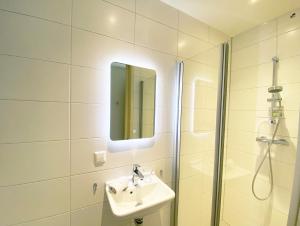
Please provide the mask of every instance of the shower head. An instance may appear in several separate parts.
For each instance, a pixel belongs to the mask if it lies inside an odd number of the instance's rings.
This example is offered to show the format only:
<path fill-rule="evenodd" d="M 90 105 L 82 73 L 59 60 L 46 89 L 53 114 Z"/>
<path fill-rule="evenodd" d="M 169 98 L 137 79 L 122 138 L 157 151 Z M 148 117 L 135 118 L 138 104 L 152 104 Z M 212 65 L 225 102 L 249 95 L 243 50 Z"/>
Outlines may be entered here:
<path fill-rule="evenodd" d="M 271 93 L 278 93 L 282 91 L 283 89 L 283 87 L 281 86 L 272 86 L 268 88 L 268 92 Z"/>

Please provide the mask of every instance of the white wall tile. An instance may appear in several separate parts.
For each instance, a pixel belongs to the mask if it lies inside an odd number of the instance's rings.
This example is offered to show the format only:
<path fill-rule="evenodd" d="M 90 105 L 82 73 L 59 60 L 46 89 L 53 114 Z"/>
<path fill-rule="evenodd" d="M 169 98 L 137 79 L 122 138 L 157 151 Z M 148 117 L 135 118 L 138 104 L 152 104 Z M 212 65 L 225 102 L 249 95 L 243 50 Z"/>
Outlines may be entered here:
<path fill-rule="evenodd" d="M 208 32 L 209 28 L 208 25 L 207 25 L 184 13 L 179 12 L 179 30 L 185 33 L 199 38 L 205 41 L 208 41 Z"/>
<path fill-rule="evenodd" d="M 193 125 L 194 132 L 198 133 L 199 132 L 204 132 L 211 131 L 215 129 L 215 124 L 216 124 L 215 120 L 216 116 L 216 110 L 202 109 L 198 109 L 194 111 L 194 127 Z"/>
<path fill-rule="evenodd" d="M 170 220 L 171 220 L 169 216 L 170 216 L 170 205 L 168 205 L 162 208 L 158 211 L 149 215 L 146 215 L 144 218 L 143 226 L 150 226 L 154 225 L 159 226 L 166 226 L 170 225 Z"/>
<path fill-rule="evenodd" d="M 45 142 L 29 143 L 7 144 L 0 144 L 0 186 L 4 186 L 24 183 L 52 178 L 63 177 L 69 175 L 70 166 L 69 147 L 69 141 L 57 141 Z"/>
<path fill-rule="evenodd" d="M 181 162 L 181 169 L 180 178 L 182 179 L 186 179 L 189 177 L 201 176 L 205 173 L 212 173 L 213 171 L 213 165 L 207 161 L 207 157 L 205 152 L 204 151 L 200 152 L 196 154 L 188 154 L 182 155 L 180 160 Z M 199 191 L 199 193 L 203 193 L 203 191 Z"/>
<path fill-rule="evenodd" d="M 0 0 L 0 9 L 4 9 L 10 11 L 24 14 L 42 18 L 55 21 L 66 24 L 70 24 L 71 14 L 72 0 L 47 0 L 43 1 L 35 0 Z"/>
<path fill-rule="evenodd" d="M 110 81 L 110 77 L 109 73 L 105 70 L 88 68 L 86 67 L 72 66 L 71 77 L 71 102 L 92 103 L 109 103 L 110 99 L 109 100 L 110 95 L 109 91 L 110 89 L 109 85 Z"/>
<path fill-rule="evenodd" d="M 230 108 L 233 110 L 263 110 L 268 109 L 269 104 L 266 100 L 271 97 L 269 93 L 267 92 L 267 88 L 263 87 L 264 88 L 259 88 L 240 90 L 233 90 L 231 93 Z M 244 100 L 246 99 L 247 101 Z"/>
<path fill-rule="evenodd" d="M 64 213 L 66 214 L 56 215 L 58 216 L 49 217 L 37 220 L 24 223 L 18 224 L 16 225 L 19 226 L 70 226 L 70 214 L 68 213 Z"/>
<path fill-rule="evenodd" d="M 257 65 L 259 64 L 272 62 L 272 57 L 276 56 L 275 55 L 276 49 L 276 42 L 275 38 L 272 38 L 246 48 L 242 49 L 239 50 L 232 53 L 232 68 L 233 70 L 249 66 Z"/>
<path fill-rule="evenodd" d="M 278 135 L 282 136 L 286 136 L 290 137 L 297 138 L 298 134 L 298 128 L 299 114 L 299 110 L 294 111 L 290 111 L 286 110 L 284 113 L 285 117 L 285 119 L 283 119 L 279 127 L 278 131 Z"/>
<path fill-rule="evenodd" d="M 71 106 L 71 112 L 72 116 L 71 119 L 71 138 L 74 139 L 86 138 L 107 137 L 109 130 L 109 120 L 107 120 L 109 117 L 108 113 L 109 113 L 108 104 L 82 104 L 72 103 Z"/>
<path fill-rule="evenodd" d="M 104 201 L 105 193 L 105 182 L 112 179 L 122 176 L 131 175 L 132 167 L 133 166 L 129 165 L 131 166 L 118 168 L 102 171 L 85 174 L 77 175 L 71 177 L 71 208 L 76 209 Z M 97 184 L 97 188 L 94 193 L 93 186 L 95 182 Z"/>
<path fill-rule="evenodd" d="M 189 225 L 195 226 L 200 224 L 198 222 L 205 222 L 202 212 L 203 212 L 203 205 L 208 209 L 210 209 L 205 197 L 210 195 L 203 193 L 203 177 L 198 175 L 196 176 L 189 177 L 180 181 L 180 188 L 181 186 L 179 197 L 179 201 L 181 204 L 179 207 L 179 213 L 178 218 L 180 226 Z M 197 207 L 198 208 L 192 208 L 190 207 Z M 202 224 L 205 225 L 207 224 Z"/>
<path fill-rule="evenodd" d="M 151 18 L 151 19 L 162 23 L 177 29 L 178 25 L 178 11 L 174 8 L 173 8 L 158 0 L 154 0 L 150 1 L 146 0 L 137 0 L 136 3 L 136 11 L 137 13 L 145 16 Z"/>
<path fill-rule="evenodd" d="M 69 210 L 69 179 L 64 178 L 60 179 L 52 180 L 47 181 L 27 184 L 10 187 L 0 187 L 0 196 L 1 200 L 0 207 L 0 222 L 3 226 L 36 219 L 58 214 L 66 212 Z"/>
<path fill-rule="evenodd" d="M 102 213 L 103 203 L 95 205 L 94 205 L 84 208 L 74 211 L 71 214 L 71 225 L 74 226 L 87 226 L 85 225 L 92 226 L 102 226 Z"/>
<path fill-rule="evenodd" d="M 298 83 L 293 84 L 283 85 L 282 97 L 283 99 L 282 103 L 285 109 L 288 110 L 299 110 L 300 102 L 300 101 L 298 98 L 294 98 L 294 97 L 298 97 L 300 94 L 300 84 Z M 293 73 L 295 73 L 294 71 Z"/>
<path fill-rule="evenodd" d="M 229 113 L 228 124 L 228 129 L 237 130 L 249 131 L 254 132 L 256 128 L 255 125 L 256 120 L 255 117 L 255 111 L 249 111 L 237 110 L 233 110 Z M 246 118 L 249 120 L 244 120 Z"/>
<path fill-rule="evenodd" d="M 281 212 L 275 209 L 272 209 L 272 213 L 270 223 L 270 225 L 275 226 L 283 226 L 287 224 L 287 219 L 288 215 L 284 214 Z"/>
<path fill-rule="evenodd" d="M 116 5 L 123 8 L 133 11 L 135 11 L 135 0 L 105 0 L 103 1 L 110 2 L 112 4 Z"/>
<path fill-rule="evenodd" d="M 220 47 L 218 46 L 205 51 L 200 53 L 195 56 L 191 57 L 193 58 L 191 59 L 201 63 L 206 64 L 210 66 L 217 67 L 219 67 L 220 63 Z"/>
<path fill-rule="evenodd" d="M 291 12 L 287 14 L 282 16 L 283 17 L 278 18 L 278 33 L 283 33 L 291 31 L 296 29 L 300 27 L 300 19 L 299 15 L 300 13 L 300 9 L 296 9 L 298 10 L 291 11 Z M 296 13 L 296 16 L 294 18 L 290 18 L 290 17 L 292 13 Z"/>
<path fill-rule="evenodd" d="M 248 31 L 238 35 L 234 37 L 232 44 L 232 48 L 234 52 L 238 50 L 260 42 L 264 40 L 269 39 L 275 36 L 276 34 L 276 21 L 274 20 L 265 23 L 254 28 Z"/>
<path fill-rule="evenodd" d="M 75 0 L 73 4 L 73 10 L 72 25 L 83 29 L 106 35 L 131 42 L 133 42 L 134 34 L 134 20 L 135 18 L 134 13 L 130 12 L 129 11 L 105 2 L 104 1 L 92 0 L 85 1 L 83 0 Z"/>
<path fill-rule="evenodd" d="M 0 27 L 3 35 L 0 38 L 0 54 L 4 54 L 22 56 L 26 57 L 43 59 L 66 63 L 70 63 L 70 28 L 66 26 L 26 16 L 0 11 Z"/>
<path fill-rule="evenodd" d="M 110 38 L 100 35 L 76 29 L 72 29 L 72 64 L 75 65 L 87 66 L 97 68 L 109 68 L 111 63 L 117 61 L 122 62 L 122 59 L 130 58 L 134 51 L 132 45 L 128 43 Z"/>
<path fill-rule="evenodd" d="M 172 158 L 167 158 L 163 159 L 150 161 L 141 162 L 142 167 L 145 172 L 149 172 L 153 171 L 157 176 L 167 184 L 171 183 L 172 181 Z M 136 162 L 135 160 L 134 162 Z"/>
<path fill-rule="evenodd" d="M 221 219 L 220 226 L 229 226 L 227 223 L 222 220 Z"/>
<path fill-rule="evenodd" d="M 209 131 L 205 132 L 198 133 L 190 132 L 186 132 L 182 133 L 182 154 L 194 153 L 198 153 L 199 151 L 206 150 L 214 150 L 214 146 L 215 132 L 213 131 Z"/>
<path fill-rule="evenodd" d="M 10 56 L 0 56 L 0 99 L 34 100 L 55 101 L 69 101 L 69 67 L 68 65 L 28 59 Z"/>
<path fill-rule="evenodd" d="M 69 139 L 69 110 L 68 104 L 64 103 L 45 102 L 17 101 L 0 101 L 0 109 L 1 115 L 0 122 L 0 143 L 20 142 L 41 141 L 50 140 Z"/>
<path fill-rule="evenodd" d="M 157 106 L 155 118 L 155 133 L 168 133 L 172 132 L 172 126 L 173 126 L 171 121 L 170 118 L 169 118 L 172 111 L 173 110 L 169 108 L 171 107 L 165 106 L 167 107 L 161 107 Z"/>
<path fill-rule="evenodd" d="M 222 32 L 213 28 L 210 28 L 209 26 L 208 41 L 216 45 L 218 45 L 222 43 L 226 42 L 230 40 L 230 37 Z"/>
<path fill-rule="evenodd" d="M 296 30 L 294 30 L 279 36 L 278 39 L 278 51 L 279 59 L 283 59 L 289 57 L 300 55 L 300 29 Z"/>
<path fill-rule="evenodd" d="M 168 133 L 164 133 L 156 135 L 154 144 L 152 146 L 148 147 L 142 147 L 132 150 L 133 154 L 133 162 L 146 162 L 153 161 L 165 158 L 172 157 L 173 151 L 172 134 Z"/>
<path fill-rule="evenodd" d="M 274 193 L 279 195 L 282 194 L 287 193 L 289 199 L 291 197 L 291 193 L 293 184 L 294 174 L 294 165 L 290 165 L 282 163 L 276 162 L 274 160 L 274 184 L 280 186 L 278 187 L 284 188 L 288 190 L 288 192 L 282 192 L 282 190 L 278 189 L 276 193 L 276 190 Z M 289 200 L 286 200 L 285 203 L 285 208 L 281 208 L 287 213 L 288 213 L 289 205 Z"/>
<path fill-rule="evenodd" d="M 230 90 L 242 90 L 251 88 L 262 87 L 266 87 L 270 86 L 271 83 L 272 85 L 272 74 L 273 66 L 271 62 L 265 64 L 257 65 L 232 71 L 231 76 Z M 280 67 L 281 69 L 281 64 Z"/>
<path fill-rule="evenodd" d="M 107 145 L 105 139 L 81 139 L 77 140 L 71 140 L 71 154 L 72 158 L 71 162 L 72 168 L 72 174 L 76 174 L 89 172 L 102 170 L 105 169 L 118 167 L 131 164 L 132 162 L 132 155 L 130 151 L 114 152 L 107 149 Z M 94 153 L 98 151 L 103 151 L 103 150 L 107 151 L 107 162 L 101 165 L 96 165 L 94 159 Z"/>
<path fill-rule="evenodd" d="M 149 48 L 157 50 L 174 55 L 176 55 L 177 51 L 177 32 L 176 30 L 155 22 L 146 18 L 137 15 L 136 19 L 135 40 L 136 44 L 143 46 L 149 47 Z"/>
<path fill-rule="evenodd" d="M 212 44 L 193 37 L 191 36 L 180 32 L 179 34 L 178 47 L 178 55 L 185 58 L 192 58 L 200 54 L 213 47 L 213 45 Z"/>
<path fill-rule="evenodd" d="M 296 57 L 287 58 L 287 59 L 280 60 L 280 64 L 278 68 L 278 82 L 279 84 L 300 83 L 300 76 L 298 76 L 300 72 L 300 64 L 297 62 L 300 62 L 300 56 L 296 56 Z"/>
<path fill-rule="evenodd" d="M 254 225 L 262 225 L 264 218 L 264 214 L 263 207 L 261 202 L 254 199 L 253 200 L 251 196 L 246 196 L 242 194 L 235 190 L 233 190 L 225 194 L 224 214 L 223 216 L 226 221 L 227 222 L 231 225 L 237 226 L 238 225 L 243 225 L 247 226 Z"/>
<path fill-rule="evenodd" d="M 185 75 L 183 79 L 183 84 L 188 84 L 193 86 L 197 84 L 198 85 L 209 87 L 214 87 L 216 88 L 218 84 L 219 69 L 215 67 L 208 66 L 194 61 L 185 60 Z M 193 95 L 192 92 L 191 95 Z"/>
<path fill-rule="evenodd" d="M 171 55 L 159 52 L 146 48 L 138 46 L 135 46 L 135 53 L 137 57 L 131 64 L 139 64 L 143 67 L 150 68 L 155 70 L 157 74 L 157 80 L 161 78 L 164 79 L 169 82 L 173 77 L 174 73 L 176 73 L 176 56 L 171 56 Z M 158 93 L 161 89 L 157 89 Z"/>
<path fill-rule="evenodd" d="M 198 109 L 198 110 L 202 109 L 209 110 L 215 110 L 217 106 L 217 96 L 218 92 L 216 88 L 209 87 L 198 85 L 197 86 L 197 81 L 196 84 L 194 88 L 195 95 L 194 98 L 194 108 Z"/>

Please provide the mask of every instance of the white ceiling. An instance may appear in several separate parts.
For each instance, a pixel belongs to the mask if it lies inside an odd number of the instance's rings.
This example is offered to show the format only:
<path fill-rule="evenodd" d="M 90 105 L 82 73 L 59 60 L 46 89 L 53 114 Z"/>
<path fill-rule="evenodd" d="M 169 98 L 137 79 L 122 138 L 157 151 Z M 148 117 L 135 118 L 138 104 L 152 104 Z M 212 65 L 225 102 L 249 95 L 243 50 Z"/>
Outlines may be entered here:
<path fill-rule="evenodd" d="M 217 29 L 218 29 L 231 36 L 235 35 L 256 26 L 293 10 L 300 7 L 300 0 L 160 0 L 184 12 Z"/>

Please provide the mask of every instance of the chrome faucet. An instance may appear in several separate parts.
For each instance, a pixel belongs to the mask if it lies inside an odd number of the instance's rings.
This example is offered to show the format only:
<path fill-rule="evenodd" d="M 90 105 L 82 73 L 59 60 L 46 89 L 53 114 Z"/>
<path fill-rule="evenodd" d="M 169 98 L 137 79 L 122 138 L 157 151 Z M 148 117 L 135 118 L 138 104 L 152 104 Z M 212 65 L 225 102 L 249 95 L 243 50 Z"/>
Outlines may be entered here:
<path fill-rule="evenodd" d="M 133 170 L 132 181 L 135 186 L 139 185 L 137 184 L 137 180 L 135 179 L 143 179 L 144 177 L 144 176 L 141 170 L 141 166 L 138 164 L 133 164 Z"/>

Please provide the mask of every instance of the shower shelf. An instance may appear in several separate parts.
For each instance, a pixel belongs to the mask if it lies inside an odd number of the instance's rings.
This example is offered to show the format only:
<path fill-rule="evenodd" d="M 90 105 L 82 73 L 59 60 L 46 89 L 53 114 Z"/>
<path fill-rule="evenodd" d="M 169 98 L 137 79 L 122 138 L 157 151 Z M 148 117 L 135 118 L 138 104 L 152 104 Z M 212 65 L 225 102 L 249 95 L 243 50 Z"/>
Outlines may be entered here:
<path fill-rule="evenodd" d="M 273 143 L 272 140 L 271 139 L 264 136 L 260 136 L 262 137 L 258 137 L 257 136 L 256 141 L 265 143 L 269 143 L 270 145 L 271 141 L 273 144 L 288 145 L 289 144 L 287 140 L 283 139 L 273 140 Z"/>

